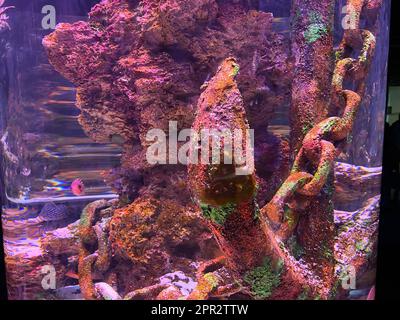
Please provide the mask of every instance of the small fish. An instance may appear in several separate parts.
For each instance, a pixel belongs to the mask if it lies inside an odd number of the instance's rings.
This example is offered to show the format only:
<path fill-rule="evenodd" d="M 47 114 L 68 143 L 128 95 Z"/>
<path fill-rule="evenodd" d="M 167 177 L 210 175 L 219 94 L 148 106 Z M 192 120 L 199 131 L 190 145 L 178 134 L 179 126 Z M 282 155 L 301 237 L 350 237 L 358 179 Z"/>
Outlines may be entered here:
<path fill-rule="evenodd" d="M 83 195 L 85 192 L 85 188 L 84 184 L 82 180 L 78 178 L 79 179 L 75 179 L 71 184 L 71 190 L 74 195 L 77 196 Z"/>
<path fill-rule="evenodd" d="M 375 300 L 375 286 L 373 286 L 370 291 L 367 297 L 367 300 Z"/>
<path fill-rule="evenodd" d="M 353 300 L 357 299 L 364 298 L 368 295 L 369 290 L 367 289 L 360 289 L 356 290 L 351 290 L 349 293 L 349 298 Z"/>
<path fill-rule="evenodd" d="M 74 279 L 79 279 L 79 275 L 75 272 L 73 270 L 69 270 L 65 275 L 67 277 Z"/>
<path fill-rule="evenodd" d="M 39 215 L 39 218 L 43 221 L 57 221 L 65 219 L 68 215 L 69 211 L 66 205 L 57 205 L 51 202 L 52 203 L 46 203 L 43 207 Z"/>

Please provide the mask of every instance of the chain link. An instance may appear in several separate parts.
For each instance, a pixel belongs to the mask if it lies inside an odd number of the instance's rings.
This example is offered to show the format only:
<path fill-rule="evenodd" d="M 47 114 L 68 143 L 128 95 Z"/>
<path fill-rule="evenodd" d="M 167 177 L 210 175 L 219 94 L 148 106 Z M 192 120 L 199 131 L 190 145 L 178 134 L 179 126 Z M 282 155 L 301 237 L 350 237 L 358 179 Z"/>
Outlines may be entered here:
<path fill-rule="evenodd" d="M 97 212 L 110 206 L 106 200 L 100 200 L 89 204 L 83 210 L 78 231 L 78 235 L 80 239 L 80 244 L 78 266 L 79 284 L 83 295 L 86 300 L 96 300 L 101 298 L 106 299 L 108 298 L 101 293 L 105 292 L 104 286 L 100 286 L 100 291 L 94 283 L 93 276 L 94 271 L 105 272 L 109 268 L 110 258 L 110 249 L 108 246 L 108 239 L 105 231 L 106 227 L 103 223 L 95 223 L 98 222 Z"/>
<path fill-rule="evenodd" d="M 348 0 L 348 8 L 355 11 L 352 16 L 356 18 L 356 29 L 345 30 L 344 35 L 336 55 L 336 64 L 332 80 L 332 104 L 336 107 L 345 106 L 340 117 L 330 117 L 317 124 L 308 132 L 303 140 L 302 145 L 295 159 L 290 175 L 282 185 L 273 198 L 262 210 L 262 215 L 268 217 L 271 225 L 282 240 L 286 240 L 293 232 L 297 224 L 298 218 L 295 212 L 296 207 L 300 207 L 301 204 L 295 203 L 294 196 L 298 194 L 309 197 L 314 197 L 318 195 L 326 184 L 329 176 L 333 171 L 338 149 L 335 145 L 347 138 L 351 132 L 365 89 L 365 81 L 374 54 L 376 42 L 375 37 L 371 31 L 360 29 L 360 18 L 364 10 L 375 13 L 374 21 L 376 21 L 382 0 Z M 358 83 L 355 91 L 344 89 L 344 83 L 346 79 L 350 79 Z M 361 51 L 358 58 L 345 57 L 349 49 Z M 317 169 L 313 172 L 309 172 L 310 164 Z"/>

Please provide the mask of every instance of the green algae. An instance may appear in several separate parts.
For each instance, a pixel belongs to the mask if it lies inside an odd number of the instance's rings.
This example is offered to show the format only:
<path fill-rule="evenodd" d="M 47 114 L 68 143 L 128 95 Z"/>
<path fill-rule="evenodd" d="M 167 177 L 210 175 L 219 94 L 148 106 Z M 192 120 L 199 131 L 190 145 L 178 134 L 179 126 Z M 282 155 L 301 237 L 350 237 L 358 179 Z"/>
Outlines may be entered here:
<path fill-rule="evenodd" d="M 289 208 L 287 208 L 285 209 L 284 218 L 284 222 L 286 222 L 291 229 L 295 227 L 297 223 L 297 216 L 295 212 Z"/>
<path fill-rule="evenodd" d="M 254 220 L 259 220 L 261 217 L 261 211 L 259 206 L 255 198 L 254 200 Z"/>
<path fill-rule="evenodd" d="M 232 76 L 235 77 L 239 74 L 240 68 L 240 66 L 239 65 L 235 63 L 233 69 Z"/>
<path fill-rule="evenodd" d="M 322 16 L 317 12 L 312 10 L 309 14 L 309 19 L 310 23 L 306 30 L 304 34 L 305 39 L 308 44 L 311 44 L 317 41 L 329 32 L 327 27 L 323 22 Z"/>
<path fill-rule="evenodd" d="M 215 207 L 204 204 L 201 204 L 201 209 L 204 217 L 209 220 L 219 225 L 223 225 L 225 222 L 227 217 L 231 214 L 236 210 L 236 205 L 231 203 L 218 207 Z"/>
<path fill-rule="evenodd" d="M 328 260 L 334 261 L 334 255 L 333 251 L 329 246 L 328 244 L 324 243 L 322 246 L 321 251 L 322 257 Z"/>
<path fill-rule="evenodd" d="M 282 264 L 277 268 L 281 270 L 279 272 L 275 272 L 269 259 L 266 257 L 262 266 L 257 267 L 252 270 L 247 272 L 243 278 L 245 283 L 250 287 L 252 295 L 258 299 L 265 299 L 271 296 L 273 291 L 280 283 L 280 274 L 284 265 Z"/>
<path fill-rule="evenodd" d="M 309 300 L 309 290 L 310 292 L 309 288 L 305 288 L 298 296 L 296 299 L 297 300 Z"/>
<path fill-rule="evenodd" d="M 298 260 L 305 254 L 304 249 L 298 242 L 296 236 L 293 236 L 288 239 L 287 244 L 288 249 L 292 255 L 296 260 Z"/>
<path fill-rule="evenodd" d="M 212 273 L 208 273 L 204 275 L 204 279 L 213 287 L 211 288 L 217 288 L 219 284 L 218 278 L 213 274 Z"/>
<path fill-rule="evenodd" d="M 309 123 L 305 123 L 302 127 L 302 131 L 303 135 L 306 135 L 313 127 L 313 125 Z"/>

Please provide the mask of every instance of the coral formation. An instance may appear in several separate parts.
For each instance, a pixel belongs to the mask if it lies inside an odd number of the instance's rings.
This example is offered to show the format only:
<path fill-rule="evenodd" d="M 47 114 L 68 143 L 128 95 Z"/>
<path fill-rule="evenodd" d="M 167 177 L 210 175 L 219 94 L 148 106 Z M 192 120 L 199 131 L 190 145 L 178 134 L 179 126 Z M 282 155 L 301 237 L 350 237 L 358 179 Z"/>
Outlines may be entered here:
<path fill-rule="evenodd" d="M 167 268 L 169 257 L 175 253 L 182 257 L 187 257 L 196 258 L 196 254 L 200 254 L 202 244 L 199 240 L 208 232 L 195 211 L 191 211 L 170 200 L 166 200 L 162 202 L 154 198 L 145 198 L 139 198 L 127 207 L 116 210 L 110 222 L 110 240 L 112 244 L 113 251 L 116 256 L 130 261 L 135 264 L 150 265 L 156 274 L 160 274 L 156 267 Z M 163 272 L 168 271 L 166 268 Z"/>
<path fill-rule="evenodd" d="M 237 57 L 241 65 L 246 67 L 240 76 L 239 85 L 248 106 L 253 101 L 253 111 L 248 113 L 251 123 L 260 121 L 260 108 L 266 108 L 262 113 L 271 118 L 274 108 L 283 103 L 276 93 L 285 90 L 290 83 L 287 78 L 289 67 L 281 38 L 271 31 L 272 16 L 267 13 L 247 10 L 240 4 L 218 3 L 212 0 L 192 1 L 173 1 L 163 4 L 157 1 L 142 1 L 137 4 L 127 1 L 104 1 L 93 8 L 88 22 L 80 22 L 73 24 L 60 24 L 55 32 L 44 39 L 43 43 L 48 53 L 49 60 L 61 74 L 78 86 L 77 105 L 82 110 L 80 121 L 88 134 L 97 141 L 109 141 L 113 135 L 121 135 L 127 142 L 139 138 L 143 144 L 143 137 L 150 128 L 167 128 L 168 119 L 180 120 L 180 126 L 189 128 L 193 119 L 190 114 L 200 93 L 199 89 L 210 74 L 214 72 L 219 62 L 231 54 Z M 273 85 L 277 87 L 275 91 L 268 90 L 258 93 L 257 89 Z M 270 71 L 266 74 L 261 72 L 266 66 Z"/>
<path fill-rule="evenodd" d="M 148 144 L 145 138 L 147 131 L 152 128 L 167 129 L 169 120 L 178 121 L 178 128 L 190 128 L 194 119 L 193 112 L 203 84 L 217 68 L 220 61 L 230 55 L 235 55 L 243 68 L 238 76 L 239 88 L 246 103 L 250 123 L 260 132 L 265 129 L 274 109 L 284 103 L 288 96 L 281 96 L 290 86 L 290 63 L 284 47 L 284 38 L 271 30 L 272 14 L 248 9 L 245 4 L 219 2 L 211 0 L 197 1 L 172 1 L 165 3 L 154 1 L 142 1 L 138 3 L 123 0 L 104 1 L 92 9 L 88 22 L 80 22 L 73 24 L 60 24 L 54 32 L 43 40 L 50 61 L 58 71 L 77 86 L 77 106 L 81 109 L 80 122 L 87 134 L 96 141 L 103 142 L 111 141 L 115 136 L 122 137 L 124 150 L 121 169 L 109 173 L 105 178 L 113 183 L 118 178 L 116 189 L 127 204 L 135 200 L 133 204 L 117 210 L 110 224 L 110 241 L 117 258 L 141 264 L 147 259 L 155 259 L 159 262 L 152 264 L 157 275 L 157 266 L 165 268 L 165 262 L 173 247 L 188 251 L 193 250 L 193 245 L 200 236 L 199 246 L 206 240 L 210 249 L 201 249 L 204 258 L 212 258 L 212 253 L 217 251 L 205 231 L 193 234 L 202 223 L 194 223 L 196 213 L 189 201 L 190 195 L 185 178 L 185 167 L 162 168 L 148 165 L 145 159 L 145 149 Z M 173 218 L 164 219 L 160 212 L 171 212 L 166 208 L 162 209 L 168 202 L 180 217 L 175 222 Z M 167 229 L 171 234 L 163 234 L 148 241 L 149 234 Z M 151 217 L 160 223 L 146 232 L 146 221 L 153 221 Z M 264 146 L 277 148 L 276 156 L 283 144 L 267 142 Z M 210 215 L 222 222 L 221 212 L 210 210 Z M 192 210 L 191 229 L 185 228 L 185 218 L 190 216 Z M 282 170 L 282 161 L 270 159 Z M 271 164 L 268 174 L 275 173 L 276 165 Z M 145 240 L 135 243 L 132 237 L 136 235 Z M 139 282 L 134 286 L 146 286 L 152 283 Z M 130 217 L 138 218 L 138 222 L 126 221 Z M 148 212 L 150 216 L 145 218 L 140 212 Z M 193 239 L 182 243 L 182 237 L 189 238 Z M 171 180 L 171 175 L 184 178 Z M 180 194 L 174 193 L 174 188 L 181 190 Z M 262 119 L 259 109 L 264 107 Z M 268 74 L 262 71 L 268 67 Z M 132 176 L 137 177 L 132 184 Z M 250 187 L 249 194 L 255 192 Z M 167 186 L 172 182 L 173 188 Z"/>

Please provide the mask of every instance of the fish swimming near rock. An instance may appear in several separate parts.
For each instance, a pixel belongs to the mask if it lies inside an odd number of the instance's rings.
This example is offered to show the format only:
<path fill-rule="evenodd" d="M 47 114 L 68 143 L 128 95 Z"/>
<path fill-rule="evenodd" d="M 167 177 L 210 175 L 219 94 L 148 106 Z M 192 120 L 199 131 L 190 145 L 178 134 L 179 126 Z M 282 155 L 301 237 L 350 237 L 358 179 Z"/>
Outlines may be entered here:
<path fill-rule="evenodd" d="M 82 180 L 78 178 L 79 179 L 75 179 L 71 184 L 71 190 L 74 195 L 77 196 L 83 195 L 85 192 L 85 188 L 84 184 Z"/>
<path fill-rule="evenodd" d="M 45 204 L 40 212 L 39 217 L 42 221 L 57 221 L 65 219 L 68 215 L 69 211 L 66 205 L 57 205 L 51 202 L 52 203 L 47 203 Z"/>
<path fill-rule="evenodd" d="M 367 297 L 367 300 L 375 300 L 375 286 L 373 286 L 370 291 Z"/>
<path fill-rule="evenodd" d="M 38 216 L 33 218 L 29 218 L 25 219 L 21 217 L 18 219 L 3 219 L 3 230 L 8 230 L 25 229 L 42 224 L 44 222 L 51 222 L 60 221 L 68 217 L 70 211 L 67 206 L 63 205 L 57 205 L 52 202 L 45 204 L 42 208 Z M 37 231 L 41 234 L 43 230 L 41 229 Z"/>

